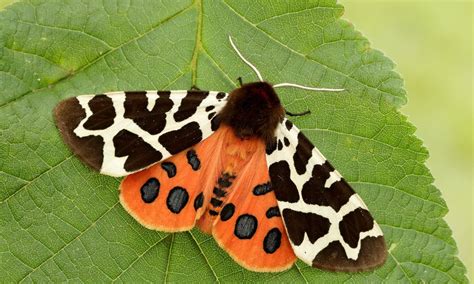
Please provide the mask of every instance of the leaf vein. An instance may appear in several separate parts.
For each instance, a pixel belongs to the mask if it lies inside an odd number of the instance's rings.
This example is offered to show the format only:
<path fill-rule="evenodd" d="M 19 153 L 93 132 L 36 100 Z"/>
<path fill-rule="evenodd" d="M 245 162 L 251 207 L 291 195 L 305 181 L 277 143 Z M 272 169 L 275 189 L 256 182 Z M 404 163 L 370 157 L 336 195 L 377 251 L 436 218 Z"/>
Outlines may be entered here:
<path fill-rule="evenodd" d="M 14 192 L 9 196 L 2 201 L 0 203 L 1 204 L 8 201 L 9 199 L 17 194 L 23 190 L 28 186 L 38 179 L 52 170 L 58 167 L 73 157 L 73 155 L 71 155 L 65 159 L 57 164 L 40 173 L 21 187 Z"/>
<path fill-rule="evenodd" d="M 64 67 L 55 62 L 54 62 L 50 59 L 37 54 L 20 50 L 14 49 L 10 47 L 4 46 L 4 48 L 13 52 L 16 53 L 24 54 L 25 55 L 37 57 L 42 59 L 50 63 L 56 67 L 60 68 L 63 72 L 68 72 Z"/>
<path fill-rule="evenodd" d="M 199 244 L 191 231 L 188 231 L 189 234 L 193 240 L 196 244 L 198 248 L 205 260 L 217 282 L 220 283 L 220 281 L 216 273 L 213 269 L 207 257 Z"/>
<path fill-rule="evenodd" d="M 410 149 L 404 148 L 397 146 L 389 144 L 386 142 L 381 142 L 383 141 L 373 139 L 373 138 L 360 135 L 351 133 L 346 133 L 330 129 L 315 129 L 301 128 L 300 130 L 309 132 L 313 131 L 324 132 L 328 132 L 337 134 L 345 136 L 349 136 L 357 138 L 371 141 L 388 147 L 394 149 L 398 149 L 410 152 L 415 154 L 419 154 L 426 155 L 426 153 L 421 151 L 417 151 Z M 375 134 L 378 135 L 379 133 Z"/>
<path fill-rule="evenodd" d="M 446 246 L 453 252 L 455 251 L 455 249 L 452 245 L 448 243 L 448 240 L 442 239 L 439 237 L 431 233 L 426 232 L 418 230 L 414 228 L 410 228 L 399 226 L 389 225 L 391 224 L 386 223 L 378 222 L 378 224 L 384 227 L 389 227 L 397 230 L 408 231 L 413 231 L 417 234 L 419 234 L 427 236 L 429 238 L 433 237 L 441 242 Z"/>
<path fill-rule="evenodd" d="M 221 67 L 216 61 L 204 47 L 203 45 L 201 48 L 202 50 L 212 62 L 215 67 L 221 72 L 222 72 L 227 80 L 235 87 L 237 87 L 235 83 Z"/>
<path fill-rule="evenodd" d="M 43 27 L 49 29 L 58 30 L 75 33 L 83 34 L 87 36 L 92 39 L 96 40 L 104 45 L 109 48 L 114 48 L 102 39 L 85 32 L 86 31 L 82 31 L 68 28 L 56 26 L 52 26 L 41 24 L 37 22 L 33 23 L 21 20 L 19 20 L 16 22 L 28 25 L 35 26 Z"/>
<path fill-rule="evenodd" d="M 40 268 L 47 262 L 51 259 L 52 259 L 70 245 L 76 240 L 79 240 L 80 237 L 89 230 L 100 220 L 109 212 L 116 207 L 119 203 L 118 200 L 115 204 L 106 211 L 98 218 L 88 226 L 85 230 L 80 233 L 73 239 L 67 243 L 56 252 L 44 260 L 42 263 L 27 274 L 20 280 L 17 282 L 21 282 L 25 279 L 30 275 Z M 105 275 L 109 276 L 106 274 L 105 274 Z"/>
<path fill-rule="evenodd" d="M 193 4 L 197 6 L 198 12 L 198 18 L 196 30 L 195 46 L 193 51 L 193 55 L 191 60 L 192 80 L 192 85 L 196 87 L 197 79 L 197 67 L 199 52 L 199 50 L 202 45 L 201 41 L 202 35 L 202 29 L 203 13 L 202 0 L 196 0 Z"/>
<path fill-rule="evenodd" d="M 42 88 L 34 89 L 28 92 L 26 92 L 9 101 L 5 102 L 4 104 L 0 105 L 0 109 L 26 96 L 31 95 L 38 91 L 54 86 L 67 79 L 78 74 L 113 52 L 129 44 L 134 42 L 156 30 L 160 26 L 165 23 L 182 14 L 189 10 L 192 5 L 188 6 L 161 21 L 155 25 L 150 29 L 142 34 L 123 43 L 101 54 L 89 63 L 77 69 L 77 71 L 69 74 L 53 82 L 48 86 Z"/>
<path fill-rule="evenodd" d="M 289 15 L 294 15 L 299 14 L 310 11 L 315 10 L 340 10 L 343 8 L 338 7 L 318 6 L 314 6 L 316 7 L 306 8 L 301 10 L 289 12 L 281 14 L 275 15 L 271 17 L 264 19 L 256 23 L 255 24 L 255 25 L 259 25 L 267 21 L 278 18 L 283 17 Z"/>
<path fill-rule="evenodd" d="M 153 244 L 147 249 L 142 253 L 135 258 L 126 268 L 122 270 L 122 272 L 113 279 L 113 282 L 115 282 L 139 260 L 148 252 L 159 244 L 166 239 L 170 237 L 170 235 L 168 235 L 160 239 Z"/>
<path fill-rule="evenodd" d="M 267 32 L 261 28 L 257 26 L 238 12 L 225 0 L 223 2 L 233 13 L 239 17 L 244 21 L 255 28 L 260 31 L 264 34 L 270 39 L 276 43 L 284 47 L 293 53 L 314 62 L 337 73 L 341 75 L 347 79 L 351 79 L 370 89 L 372 89 L 390 97 L 394 97 L 397 101 L 403 101 L 403 98 L 387 92 L 376 88 L 365 83 L 355 78 L 349 76 L 341 71 L 334 68 L 330 66 L 318 61 L 314 58 L 300 52 L 290 47 L 277 39 Z"/>
<path fill-rule="evenodd" d="M 167 263 L 164 275 L 164 278 L 163 283 L 167 283 L 169 271 L 170 264 L 171 260 L 172 250 L 175 238 L 175 234 L 173 232 L 171 235 L 170 233 L 172 240 L 171 238 L 168 254 Z"/>
<path fill-rule="evenodd" d="M 426 199 L 422 197 L 406 191 L 398 188 L 394 186 L 380 183 L 376 183 L 367 181 L 360 181 L 350 180 L 351 184 L 366 184 L 378 186 L 382 186 L 390 188 L 394 190 L 405 194 L 411 196 L 424 202 L 432 203 L 433 204 L 444 209 L 448 209 L 442 204 L 431 200 Z"/>

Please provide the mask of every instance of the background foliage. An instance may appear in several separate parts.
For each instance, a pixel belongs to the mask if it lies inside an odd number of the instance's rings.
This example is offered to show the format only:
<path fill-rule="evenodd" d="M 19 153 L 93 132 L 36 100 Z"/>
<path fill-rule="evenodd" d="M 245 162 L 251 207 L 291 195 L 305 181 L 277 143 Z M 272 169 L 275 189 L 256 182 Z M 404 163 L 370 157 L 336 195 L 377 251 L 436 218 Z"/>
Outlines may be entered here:
<path fill-rule="evenodd" d="M 473 5 L 473 1 L 447 1 L 437 0 L 423 1 L 342 0 L 346 11 L 344 17 L 349 20 L 369 38 L 373 46 L 381 49 L 397 62 L 397 68 L 403 75 L 409 95 L 409 103 L 401 109 L 417 127 L 417 133 L 431 151 L 427 164 L 435 177 L 435 184 L 439 186 L 448 205 L 449 209 L 446 219 L 451 226 L 459 247 L 460 255 L 467 267 L 469 278 L 474 279 L 473 254 L 474 256 L 473 237 L 474 196 L 473 171 L 474 160 L 473 151 L 473 79 Z"/>
<path fill-rule="evenodd" d="M 161 3 L 142 1 L 22 1 L 9 7 L 0 14 L 0 110 L 2 117 L 0 124 L 0 218 L 0 261 L 5 280 L 46 281 L 79 280 L 86 281 L 138 279 L 176 281 L 184 279 L 224 281 L 259 280 L 341 281 L 345 280 L 466 281 L 464 267 L 456 257 L 456 245 L 443 218 L 447 209 L 424 163 L 428 154 L 414 134 L 414 127 L 396 110 L 407 101 L 400 77 L 392 71 L 393 63 L 377 51 L 370 49 L 367 41 L 346 22 L 338 19 L 344 10 L 332 1 L 276 2 L 266 6 L 245 1 L 165 1 Z M 302 91 L 281 92 L 285 106 L 296 111 L 311 109 L 314 115 L 294 120 L 349 180 L 364 199 L 385 232 L 391 255 L 383 268 L 364 274 L 333 274 L 310 268 L 301 263 L 285 273 L 273 274 L 250 273 L 234 263 L 210 238 L 196 231 L 172 235 L 146 230 L 135 222 L 117 203 L 118 180 L 98 175 L 82 165 L 62 143 L 52 121 L 51 110 L 60 99 L 75 95 L 125 89 L 184 89 L 195 83 L 203 89 L 232 90 L 237 77 L 243 75 L 244 81 L 255 80 L 254 76 L 229 47 L 226 37 L 230 32 L 244 52 L 271 82 L 288 81 L 328 87 L 345 87 L 348 91 L 343 94 L 312 94 Z"/>

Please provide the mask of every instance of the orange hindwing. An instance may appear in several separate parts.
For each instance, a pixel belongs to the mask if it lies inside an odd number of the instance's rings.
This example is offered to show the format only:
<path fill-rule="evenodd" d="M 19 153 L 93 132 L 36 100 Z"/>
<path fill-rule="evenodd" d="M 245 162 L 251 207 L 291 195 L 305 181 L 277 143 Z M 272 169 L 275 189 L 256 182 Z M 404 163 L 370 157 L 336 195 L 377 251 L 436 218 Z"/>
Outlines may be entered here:
<path fill-rule="evenodd" d="M 257 138 L 244 140 L 237 138 L 231 128 L 222 125 L 215 133 L 194 147 L 179 153 L 167 160 L 137 173 L 127 176 L 121 184 L 120 200 L 128 212 L 139 222 L 147 228 L 170 232 L 191 230 L 199 218 L 198 225 L 204 232 L 212 234 L 220 246 L 227 251 L 232 258 L 241 265 L 253 271 L 281 271 L 289 268 L 296 260 L 287 236 L 270 182 L 265 156 L 265 144 Z"/>
<path fill-rule="evenodd" d="M 226 146 L 223 154 L 226 167 L 221 174 L 212 195 L 208 213 L 203 216 L 199 222 L 200 226 L 212 223 L 211 231 L 218 244 L 229 253 L 234 260 L 247 269 L 262 272 L 271 272 L 280 271 L 290 268 L 296 260 L 286 233 L 277 204 L 276 198 L 271 186 L 265 155 L 265 144 L 258 138 L 245 140 L 237 139 L 230 130 L 226 138 Z"/>
<path fill-rule="evenodd" d="M 170 158 L 149 168 L 125 177 L 120 186 L 120 200 L 125 209 L 139 222 L 147 228 L 169 232 L 187 231 L 193 228 L 197 219 L 202 215 L 210 198 L 210 193 L 218 176 L 221 161 L 219 156 L 210 154 L 219 152 L 222 144 L 221 134 L 217 132 L 208 138 L 191 148 L 174 155 Z"/>

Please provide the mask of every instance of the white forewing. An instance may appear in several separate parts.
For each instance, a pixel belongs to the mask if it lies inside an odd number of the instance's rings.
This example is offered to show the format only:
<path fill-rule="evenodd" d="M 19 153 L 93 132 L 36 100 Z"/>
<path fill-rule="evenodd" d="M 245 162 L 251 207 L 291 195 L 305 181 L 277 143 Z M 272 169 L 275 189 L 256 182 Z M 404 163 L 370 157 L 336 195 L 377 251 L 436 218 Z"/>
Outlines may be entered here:
<path fill-rule="evenodd" d="M 222 108 L 227 100 L 227 94 L 220 92 L 195 92 L 206 95 L 190 97 L 190 91 L 180 90 L 165 94 L 155 91 L 146 91 L 146 107 L 143 115 L 150 119 L 149 124 L 157 123 L 164 124 L 163 130 L 158 133 L 151 133 L 143 128 L 132 119 L 125 116 L 125 102 L 130 93 L 122 92 L 114 92 L 102 94 L 111 99 L 115 113 L 113 124 L 103 129 L 92 129 L 85 127 L 86 122 L 93 116 L 95 112 L 91 109 L 90 102 L 99 95 L 83 95 L 76 98 L 85 113 L 85 117 L 72 131 L 78 138 L 91 137 L 101 137 L 104 144 L 102 150 L 103 159 L 100 168 L 101 173 L 113 176 L 123 176 L 152 165 L 144 163 L 144 167 L 131 170 L 126 168 L 126 163 L 130 156 L 117 156 L 117 142 L 114 143 L 114 139 L 120 133 L 131 133 L 137 136 L 153 149 L 163 157 L 158 160 L 163 160 L 171 156 L 180 143 L 182 138 L 184 146 L 191 146 L 186 143 L 186 139 L 199 141 L 205 139 L 214 132 L 211 121 Z M 163 113 L 166 121 L 160 121 L 146 112 L 151 112 L 160 101 L 166 95 L 167 102 L 172 104 L 171 109 Z M 192 110 L 192 115 L 178 122 L 174 117 L 177 113 Z M 169 145 L 164 145 L 160 141 L 164 134 L 172 136 L 177 139 Z M 189 130 L 180 134 L 179 130 L 187 126 Z M 147 153 L 140 153 L 137 149 L 136 154 L 146 157 Z M 189 104 L 189 100 L 194 100 L 198 105 Z M 185 107 L 180 109 L 184 103 Z"/>
<path fill-rule="evenodd" d="M 347 258 L 356 261 L 360 257 L 361 241 L 368 237 L 379 237 L 383 235 L 381 229 L 372 218 L 369 213 L 365 214 L 367 208 L 362 200 L 343 179 L 339 172 L 331 166 L 317 148 L 312 145 L 296 126 L 286 119 L 277 127 L 275 145 L 267 148 L 267 163 L 269 167 L 273 186 L 292 247 L 297 257 L 310 265 L 314 265 L 317 255 L 332 242 L 339 242 L 343 249 Z M 361 211 L 364 218 L 363 222 L 373 222 L 370 229 L 359 228 L 357 223 L 351 224 L 343 219 L 352 212 L 356 217 Z M 355 237 L 347 234 L 346 230 L 340 231 L 345 226 L 354 226 L 349 231 L 356 231 L 357 244 L 350 245 L 347 240 Z M 305 224 L 301 226 L 293 226 L 288 222 L 306 222 L 310 220 L 322 220 L 311 224 Z M 300 214 L 302 218 L 294 218 L 295 214 Z M 317 230 L 325 230 L 321 233 L 317 234 Z M 320 217 L 310 218 L 315 215 Z M 284 214 L 290 212 L 293 214 Z"/>

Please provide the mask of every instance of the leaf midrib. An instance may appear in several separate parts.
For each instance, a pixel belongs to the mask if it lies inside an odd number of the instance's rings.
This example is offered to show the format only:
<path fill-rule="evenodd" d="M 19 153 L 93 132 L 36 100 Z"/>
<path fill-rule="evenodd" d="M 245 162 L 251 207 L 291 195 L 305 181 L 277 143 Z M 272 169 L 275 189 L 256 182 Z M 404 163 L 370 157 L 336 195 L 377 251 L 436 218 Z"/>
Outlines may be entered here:
<path fill-rule="evenodd" d="M 198 17 L 196 31 L 195 47 L 194 48 L 190 66 L 192 74 L 192 86 L 196 87 L 197 82 L 197 67 L 199 54 L 199 50 L 200 50 L 202 45 L 201 41 L 202 37 L 202 29 L 203 11 L 202 4 L 203 6 L 202 0 L 195 0 L 194 5 L 196 5 L 198 13 Z"/>
<path fill-rule="evenodd" d="M 201 0 L 197 0 L 190 5 L 164 20 L 143 34 L 126 42 L 119 46 L 106 52 L 89 63 L 78 69 L 76 73 L 59 79 L 50 85 L 55 85 L 68 78 L 76 75 L 80 72 L 86 69 L 104 57 L 118 49 L 120 49 L 128 44 L 137 40 L 145 36 L 149 33 L 153 31 L 167 21 L 185 12 L 195 5 L 199 8 L 199 15 L 198 26 L 196 34 L 196 44 L 193 53 L 193 59 L 191 65 L 193 82 L 194 84 L 197 77 L 197 63 L 200 50 L 204 51 L 211 59 L 210 55 L 203 47 L 201 43 L 202 25 L 202 4 Z M 26 279 L 30 275 L 44 264 L 50 259 L 54 257 L 71 244 L 94 225 L 98 221 L 102 218 L 118 204 L 118 201 L 104 213 L 100 216 L 88 227 L 71 241 L 65 245 L 54 254 L 48 258 L 32 271 L 25 276 L 20 282 Z M 49 88 L 49 86 L 46 87 L 32 90 L 21 95 L 13 100 L 9 101 L 2 105 L 0 105 L 0 109 L 5 106 L 21 98 L 32 94 L 43 89 Z M 135 260 L 128 266 L 130 267 L 153 247 L 169 236 L 168 236 L 153 244 L 141 255 Z M 402 265 L 396 260 L 394 256 L 390 253 L 406 277 L 411 282 L 413 282 L 404 270 Z M 432 269 L 439 271 L 453 280 L 454 280 L 447 272 L 438 269 L 432 266 L 426 266 Z M 39 176 L 44 174 L 70 158 L 70 156 L 56 165 L 42 173 Z M 280 44 L 281 44 L 290 50 L 298 54 L 299 53 L 291 49 L 275 39 L 262 30 L 268 36 Z M 209 263 L 208 264 L 218 282 L 219 280 Z M 298 271 L 307 282 L 304 275 L 296 264 Z M 117 279 L 129 268 L 127 268 L 115 279 Z M 197 242 L 196 243 L 201 251 L 202 255 L 205 256 Z M 221 68 L 220 70 L 226 77 L 227 75 Z M 29 182 L 30 183 L 38 178 L 38 176 Z M 379 91 L 394 96 L 391 94 L 387 93 L 377 89 Z M 322 64 L 310 58 L 308 58 L 320 64 Z M 215 61 L 213 60 L 217 67 L 219 67 Z M 399 100 L 400 97 L 393 96 Z M 12 195 L 11 195 L 4 201 L 8 200 Z M 299 54 L 306 58 L 304 54 Z M 428 201 L 430 200 L 423 199 L 423 201 Z M 226 1 L 225 3 L 230 7 Z M 17 190 L 13 195 L 18 192 Z M 427 265 L 422 263 L 418 264 Z M 254 25 L 255 28 L 259 28 Z M 362 83 L 363 85 L 368 86 Z"/>

